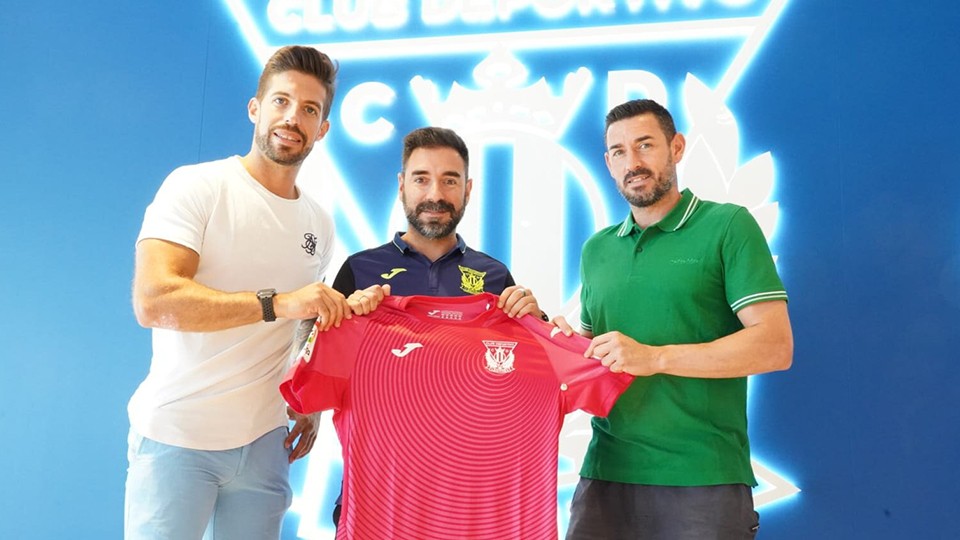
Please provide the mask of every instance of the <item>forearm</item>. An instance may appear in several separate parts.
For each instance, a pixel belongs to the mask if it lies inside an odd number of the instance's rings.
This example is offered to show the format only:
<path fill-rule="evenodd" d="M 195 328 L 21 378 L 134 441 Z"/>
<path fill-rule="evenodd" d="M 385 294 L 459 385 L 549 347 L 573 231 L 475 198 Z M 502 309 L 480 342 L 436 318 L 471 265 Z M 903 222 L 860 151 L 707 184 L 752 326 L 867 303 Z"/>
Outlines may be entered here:
<path fill-rule="evenodd" d="M 661 346 L 657 348 L 657 372 L 688 377 L 713 378 L 732 378 L 788 369 L 792 362 L 792 339 L 776 338 L 755 327 L 747 328 L 709 343 Z"/>
<path fill-rule="evenodd" d="M 147 287 L 135 287 L 134 298 L 134 306 L 138 321 L 143 327 L 160 328 L 188 332 L 210 332 L 228 329 L 254 323 L 262 320 L 262 308 L 255 292 L 240 292 L 228 293 L 212 289 L 187 278 L 172 278 L 161 283 Z"/>
<path fill-rule="evenodd" d="M 792 365 L 793 347 L 793 338 L 785 305 L 758 306 L 763 312 L 761 318 L 737 332 L 707 343 L 662 346 L 657 348 L 657 372 L 681 376 L 709 378 L 732 378 L 788 369 Z"/>
<path fill-rule="evenodd" d="M 737 315 L 743 324 L 742 330 L 707 343 L 655 346 L 642 343 L 618 331 L 607 332 L 592 339 L 584 356 L 597 358 L 614 372 L 625 372 L 635 376 L 647 376 L 658 374 L 705 378 L 733 378 L 789 368 L 792 362 L 793 339 L 785 302 L 772 301 L 745 306 Z"/>

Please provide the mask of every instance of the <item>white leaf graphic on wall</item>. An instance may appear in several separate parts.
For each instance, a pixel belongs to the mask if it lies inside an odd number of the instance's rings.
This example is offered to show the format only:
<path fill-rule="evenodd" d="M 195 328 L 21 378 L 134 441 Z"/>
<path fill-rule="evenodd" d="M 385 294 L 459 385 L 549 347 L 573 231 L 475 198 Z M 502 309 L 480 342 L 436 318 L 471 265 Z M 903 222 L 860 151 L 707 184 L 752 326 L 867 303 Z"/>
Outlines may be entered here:
<path fill-rule="evenodd" d="M 700 199 L 738 204 L 747 208 L 755 218 L 769 243 L 774 233 L 779 215 L 777 201 L 769 201 L 773 191 L 775 170 L 772 154 L 766 152 L 741 165 L 739 163 L 739 131 L 736 119 L 716 91 L 708 87 L 693 75 L 687 74 L 683 93 L 690 126 L 686 133 L 687 145 L 684 157 L 678 166 L 681 187 L 690 188 Z"/>

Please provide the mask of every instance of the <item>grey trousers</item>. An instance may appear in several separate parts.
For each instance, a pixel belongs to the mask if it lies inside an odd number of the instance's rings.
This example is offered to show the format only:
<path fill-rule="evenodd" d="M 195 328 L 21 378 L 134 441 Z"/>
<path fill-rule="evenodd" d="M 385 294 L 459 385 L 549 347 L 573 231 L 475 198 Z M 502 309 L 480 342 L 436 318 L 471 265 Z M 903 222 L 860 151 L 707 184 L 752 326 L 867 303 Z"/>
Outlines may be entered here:
<path fill-rule="evenodd" d="M 656 486 L 620 483 L 581 478 L 572 499 L 570 520 L 566 540 L 751 540 L 755 538 L 759 525 L 759 515 L 754 511 L 751 487 L 741 484 L 695 487 Z"/>

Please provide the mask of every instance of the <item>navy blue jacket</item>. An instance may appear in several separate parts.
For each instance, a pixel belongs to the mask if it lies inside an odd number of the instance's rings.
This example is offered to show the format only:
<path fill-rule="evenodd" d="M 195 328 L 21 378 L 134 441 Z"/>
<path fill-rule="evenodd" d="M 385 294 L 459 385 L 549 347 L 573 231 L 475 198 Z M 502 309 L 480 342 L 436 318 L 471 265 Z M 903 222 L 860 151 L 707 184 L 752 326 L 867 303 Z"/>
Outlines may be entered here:
<path fill-rule="evenodd" d="M 400 238 L 402 233 L 397 232 L 392 242 L 351 255 L 339 270 L 332 287 L 346 296 L 357 290 L 376 284 L 391 284 L 391 295 L 463 296 L 488 292 L 499 295 L 504 289 L 515 284 L 514 279 L 504 264 L 486 254 L 467 247 L 463 239 L 457 234 L 457 244 L 452 250 L 433 262 L 415 250 Z"/>

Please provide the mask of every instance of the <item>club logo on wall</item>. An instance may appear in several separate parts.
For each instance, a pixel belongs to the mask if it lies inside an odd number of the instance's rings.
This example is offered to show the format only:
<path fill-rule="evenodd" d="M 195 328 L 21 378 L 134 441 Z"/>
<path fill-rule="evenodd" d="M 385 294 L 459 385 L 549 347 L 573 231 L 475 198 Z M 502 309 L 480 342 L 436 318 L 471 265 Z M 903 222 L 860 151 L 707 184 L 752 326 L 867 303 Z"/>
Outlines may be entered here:
<path fill-rule="evenodd" d="M 454 128 L 470 145 L 470 171 L 475 184 L 459 231 L 470 244 L 506 262 L 519 282 L 531 286 L 546 311 L 578 320 L 579 248 L 590 233 L 624 219 L 628 210 L 603 164 L 603 117 L 610 107 L 632 98 L 649 97 L 669 107 L 687 140 L 687 152 L 678 167 L 679 182 L 702 198 L 747 206 L 770 241 L 780 216 L 777 202 L 770 199 L 776 182 L 773 152 L 741 157 L 741 125 L 726 103 L 786 5 L 788 0 L 425 0 L 421 2 L 382 0 L 224 0 L 258 60 L 264 62 L 276 48 L 289 44 L 313 45 L 341 63 L 337 99 L 330 118 L 332 129 L 303 164 L 299 182 L 336 216 L 339 237 L 332 273 L 349 253 L 384 243 L 407 223 L 395 195 L 402 136 L 414 128 L 433 125 Z M 329 461 L 339 460 L 339 447 L 315 449 L 310 460 L 308 476 L 294 509 L 301 513 L 300 536 L 310 538 L 327 533 L 326 507 Z M 558 479 L 562 490 L 574 485 L 590 432 L 587 414 L 569 415 L 560 439 L 561 467 Z M 799 490 L 755 455 L 754 467 L 760 485 L 754 492 L 757 507 L 788 497 Z M 764 148 L 762 140 L 749 145 Z"/>

